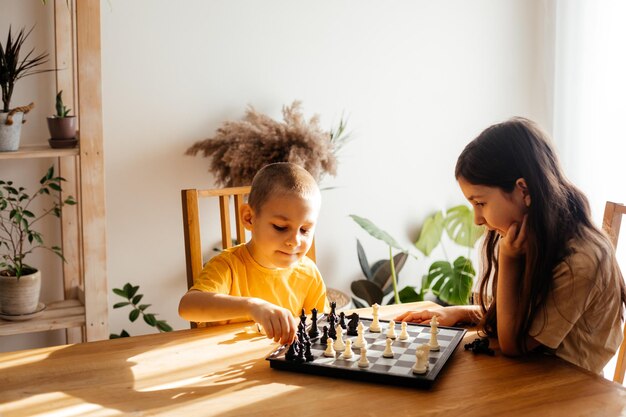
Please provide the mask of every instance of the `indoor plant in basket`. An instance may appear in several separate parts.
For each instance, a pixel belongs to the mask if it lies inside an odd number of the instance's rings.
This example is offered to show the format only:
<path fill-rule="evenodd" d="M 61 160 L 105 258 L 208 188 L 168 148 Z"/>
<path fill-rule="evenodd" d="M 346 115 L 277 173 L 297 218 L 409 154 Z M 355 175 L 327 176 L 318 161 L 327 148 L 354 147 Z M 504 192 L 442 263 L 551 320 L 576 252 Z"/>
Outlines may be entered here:
<path fill-rule="evenodd" d="M 25 106 L 10 108 L 11 98 L 17 81 L 27 76 L 53 70 L 38 70 L 37 68 L 47 62 L 48 53 L 44 53 L 34 56 L 34 48 L 25 53 L 24 57 L 20 60 L 20 54 L 26 40 L 32 31 L 32 29 L 27 32 L 22 28 L 14 38 L 10 27 L 4 45 L 0 39 L 0 87 L 2 91 L 2 97 L 3 105 L 0 111 L 0 151 L 16 151 L 19 147 L 21 126 L 24 121 L 24 115 L 34 107 L 34 103 Z"/>
<path fill-rule="evenodd" d="M 47 118 L 48 127 L 51 137 L 48 142 L 52 148 L 71 148 L 77 145 L 78 140 L 76 137 L 76 117 L 69 115 L 71 109 L 67 108 L 63 102 L 61 89 L 56 96 L 56 115 Z"/>
<path fill-rule="evenodd" d="M 39 294 L 41 282 L 40 271 L 25 263 L 25 258 L 36 249 L 48 249 L 63 259 L 61 248 L 57 246 L 45 246 L 42 235 L 32 227 L 42 219 L 50 215 L 60 217 L 62 206 L 66 204 L 70 205 L 77 204 L 71 195 L 62 202 L 58 197 L 58 193 L 62 192 L 61 183 L 64 179 L 54 175 L 54 168 L 50 167 L 40 182 L 39 189 L 32 195 L 28 194 L 24 187 L 17 186 L 11 181 L 0 180 L 0 311 L 4 319 L 23 319 L 41 310 L 43 306 L 39 301 Z M 34 202 L 44 196 L 52 200 L 52 204 L 38 215 L 34 214 L 31 210 Z"/>

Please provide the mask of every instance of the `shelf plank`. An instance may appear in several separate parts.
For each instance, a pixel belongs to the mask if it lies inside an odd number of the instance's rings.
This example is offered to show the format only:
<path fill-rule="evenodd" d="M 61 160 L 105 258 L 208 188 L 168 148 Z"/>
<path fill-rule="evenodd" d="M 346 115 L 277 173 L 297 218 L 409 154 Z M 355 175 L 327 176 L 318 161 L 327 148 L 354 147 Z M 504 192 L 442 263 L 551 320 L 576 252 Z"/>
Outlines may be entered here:
<path fill-rule="evenodd" d="M 76 156 L 80 153 L 78 147 L 66 149 L 56 149 L 52 148 L 47 145 L 27 145 L 20 147 L 17 151 L 11 152 L 0 152 L 0 160 L 7 159 L 45 158 L 56 157 Z"/>
<path fill-rule="evenodd" d="M 0 336 L 4 336 L 60 329 L 64 329 L 76 327 L 80 327 L 85 325 L 85 307 L 79 300 L 63 300 L 48 303 L 47 308 L 41 316 L 27 321 L 8 321 L 0 319 Z"/>

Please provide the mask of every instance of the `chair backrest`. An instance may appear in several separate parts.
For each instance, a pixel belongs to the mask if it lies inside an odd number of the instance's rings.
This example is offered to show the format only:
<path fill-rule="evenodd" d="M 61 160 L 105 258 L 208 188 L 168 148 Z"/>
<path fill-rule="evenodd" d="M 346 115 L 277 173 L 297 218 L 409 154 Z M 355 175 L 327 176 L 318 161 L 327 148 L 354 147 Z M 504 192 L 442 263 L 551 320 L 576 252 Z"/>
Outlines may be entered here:
<path fill-rule="evenodd" d="M 217 197 L 219 205 L 222 242 L 222 249 L 233 247 L 233 241 L 231 227 L 233 220 L 236 233 L 236 244 L 243 243 L 245 239 L 245 230 L 238 211 L 250 191 L 250 186 L 215 189 L 207 189 L 203 190 L 193 189 L 186 189 L 181 191 L 186 262 L 187 280 L 188 289 L 192 286 L 195 278 L 199 275 L 204 264 L 200 227 L 200 215 L 199 200 L 203 198 L 210 198 Z M 315 241 L 306 255 L 315 262 Z M 234 213 L 231 214 L 231 199 L 234 200 L 233 209 Z"/>
<path fill-rule="evenodd" d="M 605 208 L 603 220 L 603 229 L 607 232 L 614 247 L 617 248 L 618 241 L 622 219 L 622 215 L 626 214 L 626 206 L 618 203 L 607 201 Z M 613 381 L 623 384 L 626 367 L 625 355 L 626 351 L 626 338 L 624 338 L 618 352 Z M 626 324 L 623 330 L 626 337 L 626 335 Z"/>

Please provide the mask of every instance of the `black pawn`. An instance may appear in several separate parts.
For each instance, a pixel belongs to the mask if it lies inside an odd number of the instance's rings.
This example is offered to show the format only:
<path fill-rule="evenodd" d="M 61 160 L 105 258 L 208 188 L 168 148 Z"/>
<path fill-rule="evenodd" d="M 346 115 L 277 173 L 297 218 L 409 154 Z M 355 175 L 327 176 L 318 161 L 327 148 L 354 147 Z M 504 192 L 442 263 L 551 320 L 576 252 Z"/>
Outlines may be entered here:
<path fill-rule="evenodd" d="M 334 340 L 338 339 L 337 338 L 337 334 L 335 326 L 335 323 L 331 321 L 332 322 L 328 325 L 330 326 L 328 330 L 328 337 L 332 338 Z"/>
<path fill-rule="evenodd" d="M 314 360 L 314 357 L 311 351 L 311 342 L 309 340 L 304 343 L 305 347 L 304 351 L 306 352 L 304 353 L 305 359 L 308 362 L 310 362 Z"/>
<path fill-rule="evenodd" d="M 308 333 L 308 334 L 310 338 L 315 338 L 319 336 L 319 330 L 317 324 L 317 311 L 315 308 L 312 310 L 311 327 Z"/>
<path fill-rule="evenodd" d="M 340 326 L 344 329 L 346 329 L 345 317 L 345 313 L 343 312 L 341 312 L 339 316 L 339 322 Z"/>
<path fill-rule="evenodd" d="M 327 326 L 323 326 L 323 334 L 320 340 L 320 343 L 324 346 L 326 346 L 328 337 L 329 337 L 328 332 L 328 328 Z"/>

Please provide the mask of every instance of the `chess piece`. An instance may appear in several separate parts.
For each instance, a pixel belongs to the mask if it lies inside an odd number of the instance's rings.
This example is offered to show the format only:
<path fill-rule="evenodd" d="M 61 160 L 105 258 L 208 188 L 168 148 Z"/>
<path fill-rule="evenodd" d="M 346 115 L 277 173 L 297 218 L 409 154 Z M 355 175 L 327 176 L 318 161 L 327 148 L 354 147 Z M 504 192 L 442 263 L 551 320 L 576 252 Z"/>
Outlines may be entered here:
<path fill-rule="evenodd" d="M 336 327 L 335 327 L 337 322 L 333 316 L 329 316 L 328 320 L 329 324 L 328 333 L 328 337 L 333 338 L 331 339 L 336 339 Z"/>
<path fill-rule="evenodd" d="M 299 348 L 295 360 L 298 363 L 303 363 L 306 361 L 305 354 L 305 346 L 300 342 L 294 342 L 297 343 Z"/>
<path fill-rule="evenodd" d="M 314 360 L 314 357 L 311 351 L 311 343 L 308 339 L 304 344 L 304 348 L 305 354 L 304 352 L 305 360 L 308 362 L 310 362 Z"/>
<path fill-rule="evenodd" d="M 369 361 L 366 355 L 367 355 L 367 349 L 366 347 L 362 347 L 360 353 L 360 358 L 358 362 L 358 367 L 362 368 L 366 368 L 369 367 Z"/>
<path fill-rule="evenodd" d="M 304 326 L 306 329 L 306 322 L 307 318 L 304 307 L 303 309 L 302 307 L 300 318 L 300 321 Z"/>
<path fill-rule="evenodd" d="M 285 359 L 289 361 L 293 361 L 296 358 L 297 354 L 297 348 L 295 340 L 294 342 L 290 344 L 288 349 L 285 355 Z"/>
<path fill-rule="evenodd" d="M 320 340 L 320 342 L 322 345 L 326 344 L 327 340 L 329 337 L 328 332 L 328 328 L 327 326 L 323 326 L 323 334 Z"/>
<path fill-rule="evenodd" d="M 386 337 L 393 340 L 394 339 L 396 339 L 395 327 L 395 323 L 392 319 L 389 323 L 389 325 L 387 333 L 386 332 Z"/>
<path fill-rule="evenodd" d="M 330 304 L 331 310 L 329 314 L 329 323 L 332 318 L 333 322 L 333 326 L 334 328 L 334 324 L 338 321 L 338 317 L 336 313 L 336 303 L 335 301 L 331 301 Z"/>
<path fill-rule="evenodd" d="M 359 316 L 357 313 L 353 313 L 350 315 L 346 317 L 350 320 L 349 321 L 347 325 L 347 335 L 350 336 L 357 336 L 358 334 L 357 328 L 360 322 L 359 320 Z"/>
<path fill-rule="evenodd" d="M 345 349 L 343 353 L 343 358 L 348 359 L 352 358 L 353 356 L 353 352 L 351 348 L 351 345 L 352 343 L 350 339 L 347 339 L 345 343 Z"/>
<path fill-rule="evenodd" d="M 431 328 L 430 331 L 430 340 L 428 344 L 429 347 L 431 351 L 438 351 L 440 348 L 440 346 L 437 339 L 438 327 L 437 316 L 433 316 L 430 323 Z"/>
<path fill-rule="evenodd" d="M 327 341 L 327 347 L 325 351 L 324 352 L 324 356 L 327 357 L 335 357 L 335 353 L 336 353 L 333 347 L 333 340 L 330 338 L 328 338 Z"/>
<path fill-rule="evenodd" d="M 336 334 L 336 338 L 334 344 L 334 348 L 336 351 L 340 351 L 345 349 L 345 345 L 343 339 L 343 334 L 342 329 L 340 324 L 337 324 L 335 330 Z"/>
<path fill-rule="evenodd" d="M 391 345 L 392 347 L 392 340 L 391 338 L 387 338 L 386 341 L 386 346 L 384 351 L 383 352 L 383 357 L 388 358 L 393 358 L 394 356 L 394 354 Z"/>
<path fill-rule="evenodd" d="M 399 336 L 399 340 L 407 340 L 409 337 L 407 329 L 407 322 L 402 322 L 401 325 L 401 333 Z"/>
<path fill-rule="evenodd" d="M 317 324 L 317 309 L 313 308 L 312 310 L 311 325 L 308 334 L 310 338 L 315 338 L 319 336 L 319 330 Z"/>
<path fill-rule="evenodd" d="M 423 344 L 417 347 L 416 352 L 416 362 L 412 369 L 413 373 L 418 374 L 423 374 L 427 372 L 428 366 L 428 347 Z"/>
<path fill-rule="evenodd" d="M 377 333 L 381 331 L 378 315 L 378 311 L 379 305 L 375 303 L 376 304 L 372 304 L 373 320 L 369 328 L 369 331 L 372 332 Z"/>
<path fill-rule="evenodd" d="M 362 323 L 363 322 L 359 322 L 357 330 L 357 338 L 354 344 L 355 348 L 367 348 L 367 342 L 364 338 L 364 327 Z"/>

